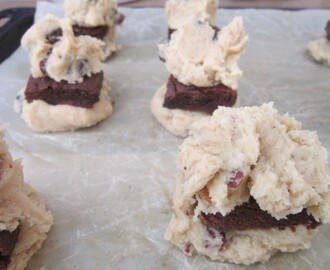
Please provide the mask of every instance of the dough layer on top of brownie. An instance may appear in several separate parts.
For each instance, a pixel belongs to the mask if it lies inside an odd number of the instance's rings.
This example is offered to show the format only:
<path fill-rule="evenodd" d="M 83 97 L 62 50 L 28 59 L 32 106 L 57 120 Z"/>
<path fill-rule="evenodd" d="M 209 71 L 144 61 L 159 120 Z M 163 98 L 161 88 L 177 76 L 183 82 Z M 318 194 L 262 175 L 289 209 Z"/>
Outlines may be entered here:
<path fill-rule="evenodd" d="M 34 78 L 45 76 L 45 74 L 58 82 L 63 80 L 72 83 L 82 82 L 85 77 L 101 72 L 103 66 L 101 61 L 104 57 L 104 52 L 102 48 L 105 42 L 87 35 L 76 36 L 69 20 L 65 19 L 60 19 L 52 15 L 47 15 L 43 20 L 36 23 L 26 32 L 21 41 L 22 47 L 28 51 L 31 59 L 31 73 Z"/>
<path fill-rule="evenodd" d="M 84 0 L 65 0 L 63 5 L 65 14 L 70 20 L 73 25 L 77 24 L 77 25 L 90 27 L 103 25 L 107 25 L 112 27 L 122 22 L 122 15 L 118 11 L 118 3 L 114 0 L 100 0 L 96 1 Z"/>
<path fill-rule="evenodd" d="M 0 231 L 0 269 L 7 269 L 7 268 L 11 261 L 11 257 L 17 241 L 19 233 L 20 233 L 20 226 L 18 226 L 13 232 L 7 231 L 9 230 Z"/>
<path fill-rule="evenodd" d="M 25 92 L 25 98 L 29 104 L 34 100 L 42 100 L 51 105 L 56 105 L 63 104 L 86 108 L 92 108 L 95 103 L 99 101 L 101 86 L 102 88 L 103 76 L 103 72 L 100 72 L 89 77 L 85 76 L 82 82 L 73 83 L 69 83 L 63 80 L 58 82 L 47 76 L 35 78 L 32 76 L 30 76 Z"/>
<path fill-rule="evenodd" d="M 164 59 L 167 70 L 180 82 L 187 85 L 194 85 L 200 87 L 207 87 L 217 85 L 221 83 L 236 91 L 238 87 L 238 82 L 242 74 L 237 62 L 240 56 L 243 52 L 248 38 L 244 31 L 243 21 L 241 17 L 235 17 L 229 25 L 222 28 L 219 32 L 212 27 L 208 22 L 197 20 L 188 21 L 174 33 L 169 41 L 159 45 L 159 55 L 161 59 Z"/>
<path fill-rule="evenodd" d="M 163 106 L 172 109 L 181 109 L 185 110 L 194 111 L 204 112 L 208 114 L 212 114 L 219 106 L 223 106 L 232 107 L 236 103 L 237 97 L 237 92 L 226 86 L 221 84 L 215 86 L 205 87 L 199 87 L 192 85 L 186 85 L 178 81 L 172 74 L 169 78 L 167 85 L 167 92 L 166 92 Z"/>
<path fill-rule="evenodd" d="M 167 18 L 168 25 L 170 29 L 174 29 L 175 30 L 181 27 L 184 23 L 192 18 L 201 20 L 209 22 L 212 26 L 216 24 L 216 14 L 219 1 L 217 0 L 168 0 L 165 5 L 165 10 Z"/>
<path fill-rule="evenodd" d="M 241 231 L 255 229 L 264 229 L 277 228 L 281 230 L 285 229 L 285 227 L 290 227 L 293 231 L 295 226 L 300 225 L 305 225 L 307 229 L 314 229 L 321 224 L 321 222 L 317 222 L 312 215 L 308 214 L 306 209 L 303 209 L 302 212 L 295 214 L 290 214 L 285 218 L 277 220 L 265 211 L 261 210 L 254 198 L 250 197 L 249 201 L 239 206 L 237 206 L 228 214 L 224 216 L 220 213 L 212 214 L 206 214 L 202 212 L 199 217 L 202 223 L 208 227 L 212 228 L 221 232 L 236 231 Z"/>
<path fill-rule="evenodd" d="M 214 25 L 210 25 L 215 31 L 214 37 L 215 39 L 218 33 L 221 29 L 218 27 Z M 168 28 L 168 39 L 170 39 L 173 32 L 175 32 L 177 29 Z M 163 59 L 160 60 L 164 61 Z"/>

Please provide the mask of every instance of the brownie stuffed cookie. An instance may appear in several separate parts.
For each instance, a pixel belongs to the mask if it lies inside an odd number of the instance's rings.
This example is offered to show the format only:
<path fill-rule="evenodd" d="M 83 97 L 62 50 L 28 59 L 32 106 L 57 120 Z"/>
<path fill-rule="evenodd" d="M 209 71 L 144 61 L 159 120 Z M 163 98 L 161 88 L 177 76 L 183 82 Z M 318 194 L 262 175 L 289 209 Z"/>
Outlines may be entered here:
<path fill-rule="evenodd" d="M 22 39 L 22 46 L 29 52 L 31 61 L 31 75 L 26 86 L 17 98 L 16 105 L 16 110 L 20 112 L 22 117 L 30 128 L 37 132 L 51 132 L 68 131 L 93 126 L 111 115 L 113 110 L 111 100 L 109 96 L 110 88 L 104 78 L 102 70 L 102 59 L 104 55 L 102 48 L 103 42 L 95 38 L 83 35 L 76 36 L 73 28 L 69 21 L 60 19 L 52 15 L 47 15 L 44 19 L 32 26 L 25 34 Z"/>
<path fill-rule="evenodd" d="M 24 269 L 31 258 L 41 246 L 45 240 L 53 222 L 52 214 L 47 210 L 43 201 L 32 187 L 23 181 L 23 173 L 20 161 L 14 161 L 9 152 L 7 146 L 3 140 L 3 130 L 0 130 L 0 152 L 1 156 L 0 161 L 0 249 L 0 270 L 11 270 Z"/>
<path fill-rule="evenodd" d="M 219 107 L 212 116 L 194 124 L 192 131 L 179 148 L 178 161 L 179 172 L 177 177 L 173 204 L 174 214 L 164 236 L 187 255 L 199 254 L 208 256 L 213 260 L 247 265 L 257 262 L 266 262 L 276 252 L 293 252 L 297 250 L 309 248 L 321 224 L 328 223 L 330 219 L 330 195 L 329 188 L 330 180 L 326 149 L 322 146 L 315 132 L 300 129 L 302 124 L 287 115 L 279 115 L 271 104 L 265 104 L 260 107 L 251 107 L 235 108 Z"/>
<path fill-rule="evenodd" d="M 159 54 L 161 59 L 163 59 L 168 70 L 171 74 L 167 84 L 160 87 L 155 94 L 151 102 L 151 110 L 156 119 L 169 131 L 176 136 L 186 137 L 191 127 L 194 122 L 209 116 L 220 106 L 234 107 L 239 105 L 237 94 L 238 81 L 242 73 L 238 66 L 237 61 L 240 55 L 244 51 L 247 38 L 244 32 L 243 22 L 241 18 L 237 17 L 227 26 L 218 31 L 207 22 L 203 22 L 194 20 L 189 21 L 176 31 L 172 36 L 170 41 L 159 46 Z"/>

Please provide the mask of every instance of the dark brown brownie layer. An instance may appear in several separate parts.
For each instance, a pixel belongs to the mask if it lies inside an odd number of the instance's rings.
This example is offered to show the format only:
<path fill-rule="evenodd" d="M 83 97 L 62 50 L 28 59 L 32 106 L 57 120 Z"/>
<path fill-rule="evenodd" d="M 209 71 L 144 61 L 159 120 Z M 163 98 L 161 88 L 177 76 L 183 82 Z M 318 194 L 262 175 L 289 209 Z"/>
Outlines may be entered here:
<path fill-rule="evenodd" d="M 211 114 L 220 106 L 224 106 L 231 107 L 236 103 L 237 95 L 236 91 L 222 84 L 216 86 L 208 87 L 197 87 L 192 85 L 188 86 L 179 82 L 175 77 L 171 75 L 168 81 L 167 85 L 167 89 L 163 106 L 170 109 L 181 109 L 191 111 L 197 111 L 206 113 Z"/>
<path fill-rule="evenodd" d="M 278 220 L 271 216 L 268 212 L 261 210 L 254 198 L 250 196 L 250 200 L 248 202 L 234 208 L 235 209 L 225 216 L 223 216 L 219 213 L 213 214 L 207 214 L 201 213 L 200 218 L 201 222 L 208 227 L 215 229 L 221 232 L 236 231 L 241 231 L 253 229 L 262 229 L 277 228 L 281 230 L 285 229 L 286 227 L 290 227 L 293 231 L 295 226 L 300 225 L 305 225 L 309 229 L 313 229 L 322 224 L 315 220 L 312 215 L 308 215 L 306 209 L 299 213 L 298 214 L 288 215 L 286 219 L 282 219 Z"/>
<path fill-rule="evenodd" d="M 0 270 L 6 270 L 11 261 L 11 259 L 12 253 L 16 244 L 20 230 L 20 226 L 18 226 L 16 230 L 12 232 L 6 231 L 0 231 Z"/>
<path fill-rule="evenodd" d="M 88 108 L 92 108 L 95 103 L 99 101 L 100 90 L 101 90 L 103 79 L 103 72 L 101 72 L 90 77 L 84 77 L 83 82 L 79 83 L 70 84 L 65 81 L 57 82 L 49 77 L 47 76 L 42 77 L 38 78 L 34 78 L 30 76 L 25 93 L 25 98 L 29 103 L 35 100 L 42 100 L 46 102 L 51 105 L 55 105 L 64 104 L 81 107 Z"/>
<path fill-rule="evenodd" d="M 326 33 L 326 37 L 330 42 L 330 20 L 329 20 L 326 25 L 325 29 Z"/>
<path fill-rule="evenodd" d="M 90 36 L 94 37 L 98 39 L 103 40 L 106 35 L 108 31 L 108 26 L 89 27 L 82 27 L 74 24 L 73 29 L 75 36 L 87 35 Z"/>
<path fill-rule="evenodd" d="M 76 37 L 78 36 L 85 35 L 91 36 L 101 40 L 103 40 L 106 35 L 108 31 L 108 26 L 88 27 L 82 27 L 77 25 L 73 25 L 73 30 Z M 53 44 L 57 42 L 62 35 L 62 29 L 58 28 L 46 36 L 47 41 L 51 44 Z"/>

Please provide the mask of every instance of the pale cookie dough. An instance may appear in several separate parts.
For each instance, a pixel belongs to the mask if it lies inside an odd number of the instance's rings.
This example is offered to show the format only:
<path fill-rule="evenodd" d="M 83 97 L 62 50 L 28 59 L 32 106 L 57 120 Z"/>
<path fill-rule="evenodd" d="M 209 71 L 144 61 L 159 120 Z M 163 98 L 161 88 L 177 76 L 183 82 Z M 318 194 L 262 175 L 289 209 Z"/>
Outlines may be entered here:
<path fill-rule="evenodd" d="M 117 51 L 121 49 L 121 46 L 116 44 L 116 26 L 120 20 L 121 15 L 118 11 L 118 6 L 116 0 L 100 0 L 96 1 L 84 0 L 64 0 L 64 8 L 65 14 L 70 20 L 72 25 L 76 25 L 86 27 L 108 26 L 108 32 L 106 36 L 103 41 L 105 42 L 105 46 L 103 46 L 105 53 L 104 59 L 111 55 L 112 53 Z"/>
<path fill-rule="evenodd" d="M 110 88 L 104 80 L 100 96 L 100 100 L 89 109 L 67 105 L 50 105 L 41 100 L 35 100 L 29 104 L 24 100 L 21 108 L 22 112 L 22 117 L 31 129 L 37 132 L 56 132 L 72 130 L 93 126 L 94 125 L 109 117 L 112 113 L 113 109 L 111 100 L 109 96 Z M 16 110 L 20 109 L 17 103 L 16 105 Z"/>
<path fill-rule="evenodd" d="M 31 63 L 31 72 L 33 77 L 40 77 L 44 76 L 40 68 L 40 62 L 43 61 L 47 75 L 56 81 L 66 80 L 70 83 L 83 82 L 83 76 L 89 76 L 100 72 L 103 66 L 101 61 L 104 57 L 104 53 L 102 49 L 104 43 L 98 39 L 87 36 L 83 36 L 75 37 L 70 22 L 67 20 L 60 19 L 52 15 L 47 15 L 44 19 L 34 25 L 26 32 L 21 41 L 22 47 L 29 52 Z M 61 29 L 63 33 L 57 42 L 53 44 L 48 43 L 48 37 L 55 29 Z"/>
<path fill-rule="evenodd" d="M 37 193 L 33 190 L 31 186 L 23 181 L 23 173 L 22 166 L 20 161 L 13 161 L 6 145 L 3 140 L 3 131 L 0 129 L 0 164 L 1 168 L 0 173 L 0 230 L 13 231 L 20 225 L 20 232 L 7 270 L 16 270 L 25 268 L 29 259 L 35 254 L 45 240 L 53 222 L 52 214 L 46 210 L 44 203 Z"/>
<path fill-rule="evenodd" d="M 192 20 L 173 33 L 169 42 L 159 45 L 159 56 L 164 59 L 167 68 L 170 73 L 183 84 L 204 87 L 217 85 L 221 83 L 229 87 L 235 91 L 238 87 L 238 81 L 242 75 L 242 71 L 238 67 L 237 61 L 245 49 L 245 45 L 248 38 L 244 31 L 243 22 L 241 17 L 235 17 L 227 27 L 223 27 L 215 39 L 215 31 L 208 23 L 199 21 Z"/>
<path fill-rule="evenodd" d="M 208 22 L 212 25 L 216 25 L 216 14 L 219 0 L 168 0 L 165 5 L 165 10 L 167 18 L 169 28 L 174 30 L 180 28 L 187 21 L 191 19 L 197 19 Z"/>
<path fill-rule="evenodd" d="M 276 228 L 226 232 L 226 238 L 221 232 L 215 231 L 212 239 L 199 218 L 200 213 L 213 214 L 220 212 L 224 217 L 237 206 L 248 201 L 251 196 L 255 199 L 260 208 L 278 220 L 292 214 L 300 213 L 304 209 L 318 221 L 327 224 L 330 220 L 330 195 L 329 188 L 330 180 L 326 149 L 322 146 L 315 132 L 300 129 L 302 124 L 287 115 L 279 115 L 271 104 L 265 104 L 260 107 L 231 108 L 219 107 L 211 117 L 195 123 L 189 137 L 181 144 L 178 159 L 179 174 L 177 178 L 176 189 L 173 201 L 174 214 L 164 238 L 171 241 L 187 254 L 191 255 L 194 251 L 208 256 L 212 259 L 244 264 L 267 261 L 269 257 L 278 251 L 292 252 L 304 248 L 308 248 L 317 230 L 300 225 L 295 226 L 295 231 L 288 228 L 280 231 Z M 234 171 L 243 173 L 240 184 L 235 188 L 227 187 Z M 204 199 L 201 192 L 206 189 L 208 193 L 208 200 Z M 206 248 L 205 241 L 209 242 Z"/>
<path fill-rule="evenodd" d="M 329 66 L 330 66 L 330 41 L 325 37 L 324 37 L 317 40 L 309 42 L 307 46 L 307 49 L 308 51 L 315 61 L 323 63 Z"/>
<path fill-rule="evenodd" d="M 111 26 L 115 26 L 118 19 L 119 13 L 117 12 L 118 6 L 116 0 L 98 0 L 94 1 L 88 0 L 64 0 L 64 10 L 65 14 L 70 20 L 72 24 L 76 24 L 80 26 L 90 27 L 94 27 L 106 25 Z"/>
<path fill-rule="evenodd" d="M 151 102 L 151 110 L 155 118 L 170 132 L 176 136 L 182 137 L 186 137 L 194 122 L 202 119 L 211 117 L 207 114 L 202 112 L 195 112 L 178 109 L 170 109 L 163 107 L 164 99 L 166 91 L 166 86 L 165 84 L 160 88 L 158 89 Z M 237 99 L 235 106 L 239 106 L 239 100 Z"/>

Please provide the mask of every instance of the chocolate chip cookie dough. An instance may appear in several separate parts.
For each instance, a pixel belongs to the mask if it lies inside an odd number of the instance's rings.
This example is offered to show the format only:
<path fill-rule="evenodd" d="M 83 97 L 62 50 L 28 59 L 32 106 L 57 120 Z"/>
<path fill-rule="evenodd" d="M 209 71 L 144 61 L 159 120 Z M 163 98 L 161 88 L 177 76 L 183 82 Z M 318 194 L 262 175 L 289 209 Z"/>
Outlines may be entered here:
<path fill-rule="evenodd" d="M 170 41 L 159 46 L 161 59 L 164 59 L 167 68 L 171 75 L 168 81 L 167 85 L 163 85 L 156 93 L 151 102 L 151 110 L 156 119 L 167 129 L 176 136 L 186 137 L 193 122 L 197 120 L 209 117 L 218 106 L 237 106 L 237 95 L 238 81 L 241 77 L 242 73 L 238 66 L 237 61 L 245 49 L 247 37 L 244 31 L 242 18 L 236 16 L 229 25 L 220 31 L 214 30 L 208 22 L 204 22 L 193 20 L 188 22 L 174 33 Z"/>
<path fill-rule="evenodd" d="M 164 236 L 188 255 L 196 253 L 208 256 L 213 260 L 249 265 L 256 262 L 265 262 L 278 251 L 289 252 L 309 248 L 313 239 L 322 223 L 329 223 L 330 219 L 329 205 L 330 201 L 330 180 L 326 149 L 322 146 L 315 132 L 300 129 L 302 124 L 287 115 L 279 115 L 270 103 L 258 107 L 230 108 L 220 106 L 212 116 L 195 124 L 189 136 L 179 148 L 178 161 L 179 172 L 176 181 L 176 188 L 173 201 L 174 214 Z"/>
<path fill-rule="evenodd" d="M 30 53 L 31 67 L 31 74 L 26 87 L 21 93 L 16 103 L 16 109 L 22 112 L 22 117 L 31 129 L 38 132 L 54 132 L 72 130 L 94 125 L 110 116 L 113 109 L 109 95 L 110 89 L 103 77 L 101 61 L 104 55 L 102 48 L 103 42 L 90 36 L 75 36 L 69 20 L 62 20 L 52 15 L 48 15 L 41 21 L 32 26 L 22 38 L 22 46 Z"/>
<path fill-rule="evenodd" d="M 169 35 L 183 25 L 188 21 L 192 19 L 198 19 L 209 22 L 211 26 L 216 26 L 216 14 L 219 0 L 168 0 L 165 5 L 165 9 L 169 30 Z"/>
<path fill-rule="evenodd" d="M 326 65 L 330 66 L 330 21 L 328 21 L 325 28 L 326 34 L 327 35 L 323 37 L 314 41 L 309 42 L 307 46 L 308 51 L 315 61 L 326 64 Z"/>
<path fill-rule="evenodd" d="M 23 182 L 23 173 L 20 161 L 14 161 L 11 156 L 6 145 L 3 140 L 3 130 L 0 130 L 0 269 L 5 270 L 11 270 L 24 269 L 28 261 L 36 252 L 39 249 L 46 238 L 51 226 L 53 223 L 53 218 L 50 212 L 46 210 L 45 206 L 42 200 L 29 184 Z"/>
<path fill-rule="evenodd" d="M 104 41 L 105 45 L 103 46 L 104 52 L 104 59 L 121 48 L 116 43 L 116 25 L 121 24 L 124 19 L 124 16 L 118 12 L 118 6 L 116 0 L 100 0 L 96 1 L 84 0 L 64 0 L 64 8 L 65 14 L 70 20 L 76 35 L 89 35 Z"/>

